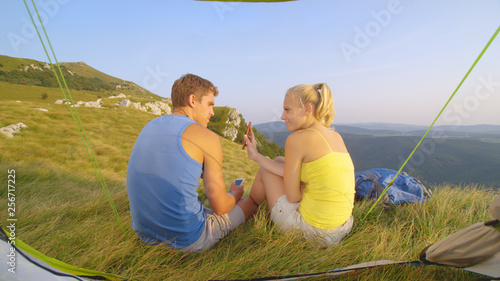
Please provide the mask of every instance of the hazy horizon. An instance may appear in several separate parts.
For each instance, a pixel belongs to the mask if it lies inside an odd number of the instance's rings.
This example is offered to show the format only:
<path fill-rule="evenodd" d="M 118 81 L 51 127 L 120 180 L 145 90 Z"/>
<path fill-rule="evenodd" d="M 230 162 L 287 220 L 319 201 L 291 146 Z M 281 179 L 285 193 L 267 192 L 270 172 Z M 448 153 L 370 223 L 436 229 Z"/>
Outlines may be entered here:
<path fill-rule="evenodd" d="M 332 126 L 337 125 L 352 125 L 365 124 L 363 125 L 372 124 L 382 124 L 406 126 L 415 126 L 424 127 L 428 128 L 431 124 L 425 125 L 427 124 L 417 124 L 403 123 L 381 122 L 375 122 L 369 121 L 361 122 L 345 123 L 341 123 L 333 121 Z M 500 129 L 500 124 L 464 124 L 460 125 L 442 124 L 436 124 L 432 127 L 443 126 L 457 126 L 461 127 L 472 126 L 498 126 Z M 285 122 L 280 120 L 276 120 L 274 121 L 270 121 L 258 123 L 253 123 L 252 121 L 252 126 L 256 125 L 260 125 L 269 123 L 276 122 L 284 123 Z"/>

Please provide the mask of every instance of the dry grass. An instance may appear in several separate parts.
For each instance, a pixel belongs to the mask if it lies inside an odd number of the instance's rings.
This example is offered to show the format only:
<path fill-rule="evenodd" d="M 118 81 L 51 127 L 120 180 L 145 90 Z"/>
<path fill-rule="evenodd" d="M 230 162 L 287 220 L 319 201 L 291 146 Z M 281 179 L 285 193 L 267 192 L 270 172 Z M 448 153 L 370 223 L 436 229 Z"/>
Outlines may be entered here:
<path fill-rule="evenodd" d="M 148 246 L 140 243 L 130 227 L 130 215 L 125 183 L 127 161 L 136 138 L 141 129 L 154 115 L 128 109 L 109 107 L 104 109 L 78 108 L 81 118 L 108 187 L 126 229 L 126 236 L 119 228 L 78 133 L 66 107 L 40 98 L 37 92 L 48 91 L 50 97 L 56 94 L 49 89 L 25 86 L 25 92 L 19 95 L 17 91 L 8 92 L 8 85 L 0 85 L 5 86 L 0 94 L 0 126 L 22 122 L 30 126 L 10 140 L 0 135 L 0 186 L 7 186 L 7 170 L 16 169 L 16 215 L 18 219 L 17 237 L 46 255 L 76 266 L 121 275 L 136 280 L 192 280 L 248 278 L 324 271 L 359 263 L 377 260 L 416 260 L 423 248 L 473 223 L 490 219 L 487 208 L 495 192 L 475 186 L 459 187 L 446 185 L 434 187 L 434 199 L 419 205 L 405 205 L 387 209 L 377 206 L 364 221 L 359 221 L 369 209 L 370 203 L 357 204 L 354 210 L 355 226 L 351 234 L 336 247 L 321 249 L 295 235 L 277 233 L 269 219 L 267 206 L 263 206 L 252 220 L 236 230 L 213 248 L 205 252 L 186 255 L 172 249 Z M 346 280 L 475 280 L 481 276 L 457 269 L 431 266 L 389 266 L 375 269 L 363 270 L 341 276 Z M 244 176 L 247 193 L 258 166 L 248 159 L 240 145 L 221 139 L 225 157 L 223 167 L 227 185 L 236 178 Z M 0 205 L 4 211 L 7 205 L 6 187 L 0 190 Z M 7 212 L 1 211 L 0 221 L 6 222 Z M 40 107 L 47 108 L 48 112 L 32 110 Z M 316 280 L 329 278 L 325 275 Z"/>

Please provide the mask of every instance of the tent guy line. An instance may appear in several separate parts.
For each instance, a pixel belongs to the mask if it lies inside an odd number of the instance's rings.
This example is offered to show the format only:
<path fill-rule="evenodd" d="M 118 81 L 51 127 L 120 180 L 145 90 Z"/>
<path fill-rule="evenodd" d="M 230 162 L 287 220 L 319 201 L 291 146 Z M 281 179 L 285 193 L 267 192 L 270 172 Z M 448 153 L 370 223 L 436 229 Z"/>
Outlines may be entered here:
<path fill-rule="evenodd" d="M 51 51 L 58 70 L 65 87 L 62 85 L 55 67 L 45 45 L 28 5 L 25 0 L 23 0 L 27 11 L 35 28 L 43 48 L 51 66 L 61 90 L 65 99 L 68 100 L 68 96 L 71 102 L 68 106 L 78 131 L 81 137 L 96 172 L 98 178 L 110 204 L 116 219 L 124 235 L 127 236 L 125 228 L 119 215 L 104 178 L 101 172 L 92 148 L 81 121 L 80 117 L 76 108 L 72 107 L 74 102 L 59 64 L 42 21 L 38 12 L 38 10 L 33 0 L 31 1 L 47 41 Z M 67 98 L 64 88 L 65 88 L 68 95 Z"/>
<path fill-rule="evenodd" d="M 413 155 L 436 122 L 444 111 L 448 105 L 462 85 L 474 68 L 493 41 L 496 37 L 500 30 L 500 26 L 499 26 L 483 49 L 465 75 L 452 94 L 443 107 L 420 140 L 415 147 L 406 160 L 402 165 L 391 181 L 386 186 L 379 197 L 369 210 L 361 220 L 362 221 L 366 219 L 366 218 L 377 204 L 378 204 L 380 200 L 387 191 L 388 188 L 392 185 L 407 163 Z"/>

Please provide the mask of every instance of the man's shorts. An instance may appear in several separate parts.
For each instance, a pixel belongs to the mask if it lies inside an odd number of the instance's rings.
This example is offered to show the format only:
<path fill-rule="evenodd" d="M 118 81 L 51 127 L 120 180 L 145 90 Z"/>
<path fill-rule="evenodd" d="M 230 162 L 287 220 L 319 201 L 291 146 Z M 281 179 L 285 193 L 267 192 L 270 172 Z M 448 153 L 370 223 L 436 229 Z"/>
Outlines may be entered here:
<path fill-rule="evenodd" d="M 241 208 L 237 204 L 233 209 L 227 213 L 223 215 L 216 215 L 212 210 L 208 208 L 204 208 L 206 218 L 204 230 L 198 240 L 192 244 L 182 249 L 185 252 L 193 252 L 206 250 L 210 248 L 214 245 L 220 240 L 225 237 L 238 226 L 244 224 L 245 220 L 244 214 Z"/>
<path fill-rule="evenodd" d="M 276 202 L 271 212 L 271 219 L 279 230 L 283 232 L 300 231 L 304 236 L 308 240 L 315 243 L 319 243 L 321 247 L 328 247 L 339 243 L 343 238 L 349 234 L 353 226 L 353 220 L 352 216 L 342 225 L 332 229 L 321 229 L 313 226 L 305 222 L 299 211 L 300 203 L 290 203 L 287 199 L 286 195 L 282 195 Z"/>

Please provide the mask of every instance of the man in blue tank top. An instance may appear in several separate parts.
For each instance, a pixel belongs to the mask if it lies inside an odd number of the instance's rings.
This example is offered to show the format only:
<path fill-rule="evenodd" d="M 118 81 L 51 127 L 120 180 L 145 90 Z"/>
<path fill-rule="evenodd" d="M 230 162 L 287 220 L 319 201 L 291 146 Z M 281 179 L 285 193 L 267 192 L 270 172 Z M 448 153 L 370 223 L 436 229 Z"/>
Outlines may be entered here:
<path fill-rule="evenodd" d="M 173 114 L 159 117 L 149 122 L 140 133 L 134 146 L 129 160 L 127 174 L 127 188 L 132 219 L 132 227 L 142 241 L 149 244 L 160 244 L 190 252 L 208 249 L 248 219 L 256 210 L 256 203 L 250 198 L 242 198 L 243 186 L 236 186 L 233 181 L 228 194 L 225 187 L 222 169 L 222 150 L 219 137 L 207 128 L 210 117 L 214 115 L 213 109 L 215 96 L 219 95 L 217 88 L 209 81 L 193 74 L 186 74 L 174 82 L 171 94 L 173 109 Z M 197 190 L 201 177 L 211 209 L 205 208 L 199 200 Z"/>

